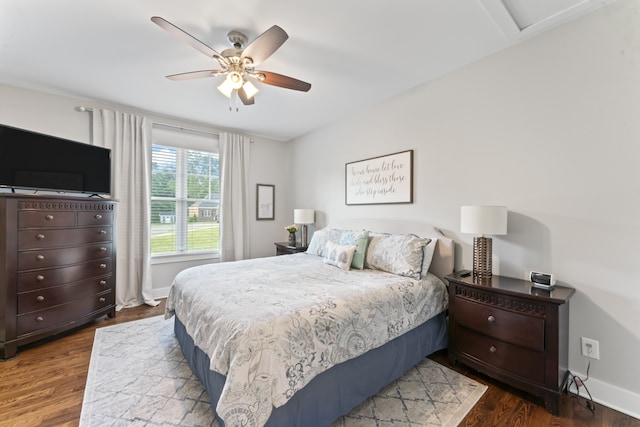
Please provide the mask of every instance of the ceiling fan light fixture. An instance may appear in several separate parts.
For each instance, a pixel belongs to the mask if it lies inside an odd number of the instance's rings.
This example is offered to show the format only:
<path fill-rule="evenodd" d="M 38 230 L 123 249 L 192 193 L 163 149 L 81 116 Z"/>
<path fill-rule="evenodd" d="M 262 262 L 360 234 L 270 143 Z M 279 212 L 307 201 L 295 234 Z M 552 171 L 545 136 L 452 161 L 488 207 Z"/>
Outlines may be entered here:
<path fill-rule="evenodd" d="M 220 91 L 220 92 L 226 96 L 226 97 L 231 98 L 231 95 L 234 89 L 232 82 L 227 78 L 216 88 Z"/>
<path fill-rule="evenodd" d="M 243 77 L 240 73 L 236 71 L 233 71 L 228 74 L 227 79 L 226 79 L 233 88 L 234 89 L 240 89 L 243 85 L 244 81 Z"/>
<path fill-rule="evenodd" d="M 259 90 L 258 88 L 254 86 L 251 82 L 247 80 L 244 84 L 243 88 L 246 94 L 249 99 L 253 97 Z"/>

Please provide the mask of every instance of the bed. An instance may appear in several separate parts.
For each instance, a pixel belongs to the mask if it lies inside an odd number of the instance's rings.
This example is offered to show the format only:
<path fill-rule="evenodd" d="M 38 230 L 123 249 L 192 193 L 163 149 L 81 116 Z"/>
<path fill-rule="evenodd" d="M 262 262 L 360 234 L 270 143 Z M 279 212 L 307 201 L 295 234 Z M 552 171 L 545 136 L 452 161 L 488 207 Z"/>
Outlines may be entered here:
<path fill-rule="evenodd" d="M 453 271 L 453 242 L 430 226 L 414 223 L 354 220 L 335 223 L 315 232 L 306 253 L 205 265 L 186 269 L 176 276 L 167 299 L 166 317 L 175 316 L 175 333 L 187 361 L 208 392 L 215 416 L 223 427 L 327 426 L 402 375 L 429 354 L 447 347 L 447 293 L 442 277 Z"/>

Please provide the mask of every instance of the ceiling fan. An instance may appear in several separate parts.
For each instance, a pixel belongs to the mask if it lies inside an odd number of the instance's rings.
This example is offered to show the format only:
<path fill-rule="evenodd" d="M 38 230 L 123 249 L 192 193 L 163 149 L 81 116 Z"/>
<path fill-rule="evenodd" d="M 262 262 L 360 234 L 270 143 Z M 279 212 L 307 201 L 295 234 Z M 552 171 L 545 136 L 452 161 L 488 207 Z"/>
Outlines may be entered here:
<path fill-rule="evenodd" d="M 228 38 L 233 47 L 219 53 L 183 30 L 161 17 L 153 16 L 151 21 L 207 56 L 216 60 L 222 69 L 195 71 L 165 76 L 172 80 L 182 80 L 226 75 L 225 80 L 218 86 L 218 90 L 230 99 L 235 93 L 245 106 L 254 104 L 254 95 L 260 90 L 252 84 L 251 80 L 274 86 L 306 92 L 310 90 L 311 84 L 291 77 L 267 71 L 258 70 L 254 68 L 268 58 L 288 39 L 288 35 L 281 27 L 274 25 L 246 46 L 248 37 L 241 32 L 233 30 L 228 33 Z"/>

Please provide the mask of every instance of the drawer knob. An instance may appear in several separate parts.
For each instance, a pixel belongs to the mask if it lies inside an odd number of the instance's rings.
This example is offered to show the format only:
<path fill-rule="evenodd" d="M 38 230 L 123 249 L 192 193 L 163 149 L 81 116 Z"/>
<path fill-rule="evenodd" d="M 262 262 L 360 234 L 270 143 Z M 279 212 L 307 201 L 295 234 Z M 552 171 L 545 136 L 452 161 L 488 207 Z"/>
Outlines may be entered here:
<path fill-rule="evenodd" d="M 105 247 L 101 247 L 100 250 L 100 252 L 104 252 L 103 253 L 107 251 L 107 248 Z"/>
<path fill-rule="evenodd" d="M 50 214 L 47 214 L 45 217 L 46 220 L 49 221 L 50 221 L 54 219 L 54 216 Z"/>
<path fill-rule="evenodd" d="M 489 350 L 491 353 L 495 353 L 497 350 L 498 349 L 494 346 L 491 346 Z"/>
<path fill-rule="evenodd" d="M 105 235 L 108 233 L 104 230 L 100 230 L 99 233 L 101 235 Z"/>
<path fill-rule="evenodd" d="M 45 239 L 45 235 L 43 234 L 37 234 L 36 237 L 36 239 L 41 240 Z"/>
<path fill-rule="evenodd" d="M 496 321 L 496 318 L 493 316 L 491 315 L 487 318 L 488 322 L 492 323 Z"/>
<path fill-rule="evenodd" d="M 37 281 L 42 281 L 46 278 L 42 275 L 37 275 L 36 278 Z"/>
<path fill-rule="evenodd" d="M 107 281 L 105 280 L 100 280 L 99 284 L 102 286 L 105 286 L 107 283 Z"/>
<path fill-rule="evenodd" d="M 99 265 L 99 268 L 103 269 L 107 268 L 107 265 L 103 263 Z"/>
<path fill-rule="evenodd" d="M 102 215 L 100 214 L 96 214 L 95 217 L 95 219 L 99 220 L 102 219 Z"/>
<path fill-rule="evenodd" d="M 40 261 L 41 261 L 45 259 L 44 255 L 38 254 L 36 257 L 37 260 Z"/>
<path fill-rule="evenodd" d="M 35 320 L 38 322 L 41 322 L 45 319 L 41 316 L 37 316 Z"/>
<path fill-rule="evenodd" d="M 36 300 L 40 302 L 44 301 L 45 299 L 45 297 L 41 295 L 40 295 L 36 297 Z"/>
<path fill-rule="evenodd" d="M 102 297 L 100 297 L 99 300 L 99 302 L 105 302 L 106 300 L 106 298 Z"/>

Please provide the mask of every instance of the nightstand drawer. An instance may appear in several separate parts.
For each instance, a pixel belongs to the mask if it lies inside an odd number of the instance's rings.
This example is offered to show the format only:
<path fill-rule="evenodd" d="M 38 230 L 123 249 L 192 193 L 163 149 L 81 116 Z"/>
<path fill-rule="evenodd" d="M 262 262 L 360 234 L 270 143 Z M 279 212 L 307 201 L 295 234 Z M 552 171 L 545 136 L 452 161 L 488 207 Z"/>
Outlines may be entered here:
<path fill-rule="evenodd" d="M 474 331 L 459 326 L 456 328 L 457 340 L 457 344 L 459 351 L 463 352 L 495 367 L 536 382 L 543 383 L 545 378 L 545 353 L 534 351 L 510 344 L 495 338 L 483 335 Z"/>
<path fill-rule="evenodd" d="M 510 343 L 538 351 L 544 351 L 545 347 L 544 334 L 545 323 L 544 318 L 512 312 L 485 304 L 469 301 L 457 297 L 454 301 L 456 320 L 459 324 L 488 336 Z"/>

